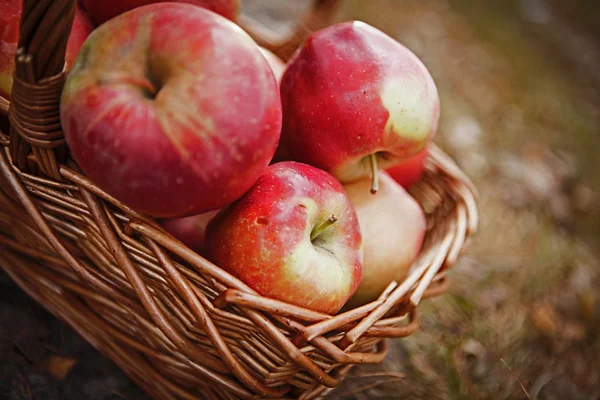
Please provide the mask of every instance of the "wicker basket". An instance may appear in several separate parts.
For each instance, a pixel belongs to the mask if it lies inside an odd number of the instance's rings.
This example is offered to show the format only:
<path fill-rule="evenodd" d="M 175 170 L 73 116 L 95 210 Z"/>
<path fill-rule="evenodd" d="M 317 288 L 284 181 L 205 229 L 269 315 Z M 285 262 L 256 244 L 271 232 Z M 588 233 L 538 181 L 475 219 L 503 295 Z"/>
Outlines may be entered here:
<path fill-rule="evenodd" d="M 427 213 L 428 228 L 423 251 L 404 283 L 392 282 L 376 301 L 334 317 L 259 296 L 247 286 L 168 236 L 156 223 L 109 196 L 87 179 L 68 156 L 58 117 L 59 98 L 64 80 L 64 52 L 74 14 L 75 0 L 25 0 L 10 114 L 10 130 L 0 134 L 0 265 L 21 288 L 117 364 L 151 396 L 158 399 L 317 398 L 338 385 L 353 364 L 381 362 L 387 352 L 385 338 L 404 337 L 414 332 L 418 324 L 416 307 L 423 298 L 443 293 L 447 285 L 444 270 L 455 262 L 466 239 L 477 227 L 477 212 L 473 185 L 447 156 L 433 146 L 423 178 L 411 192 Z M 278 45 L 266 39 L 259 42 L 287 58 L 305 35 L 301 33 Z M 330 15 L 334 0 L 317 1 L 316 10 L 305 26 L 316 28 Z M 6 112 L 9 102 L 3 100 L 0 106 Z"/>

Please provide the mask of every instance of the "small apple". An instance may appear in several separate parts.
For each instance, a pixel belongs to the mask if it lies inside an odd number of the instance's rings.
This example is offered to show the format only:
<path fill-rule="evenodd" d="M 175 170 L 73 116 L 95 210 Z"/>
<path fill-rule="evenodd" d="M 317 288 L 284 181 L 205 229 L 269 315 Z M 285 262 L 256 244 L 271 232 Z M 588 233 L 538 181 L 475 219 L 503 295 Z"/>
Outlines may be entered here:
<path fill-rule="evenodd" d="M 410 158 L 392 167 L 387 169 L 387 171 L 392 178 L 404 188 L 408 189 L 416 182 L 420 179 L 424 171 L 424 162 L 428 154 L 428 148 L 426 147 L 418 153 Z"/>
<path fill-rule="evenodd" d="M 223 210 L 209 223 L 206 236 L 206 248 L 209 259 L 244 282 L 262 295 L 314 310 L 333 314 L 339 310 L 355 291 L 360 281 L 362 266 L 362 240 L 355 212 L 341 185 L 334 177 L 322 170 L 297 162 L 284 162 L 271 165 L 252 188 L 239 200 Z"/>
<path fill-rule="evenodd" d="M 382 171 L 379 176 L 380 187 L 376 197 L 369 194 L 370 181 L 365 179 L 343 186 L 356 211 L 363 239 L 364 251 L 363 276 L 359 288 L 346 307 L 355 307 L 376 300 L 389 283 L 394 280 L 400 282 L 406 277 L 421 248 L 426 228 L 426 222 L 424 214 L 418 203 L 398 184 L 386 173 Z"/>
<path fill-rule="evenodd" d="M 13 73 L 15 66 L 15 58 L 19 37 L 19 30 L 22 7 L 22 0 L 4 0 L 0 2 L 0 96 L 10 100 L 13 81 Z M 79 50 L 87 36 L 92 32 L 93 26 L 84 12 L 77 7 L 70 35 L 67 44 L 65 59 L 67 63 L 67 67 L 70 68 Z"/>
<path fill-rule="evenodd" d="M 205 242 L 205 231 L 208 224 L 217 213 L 219 211 L 213 211 L 206 213 L 187 217 L 162 220 L 160 223 L 166 231 L 179 240 L 189 248 L 200 255 L 204 254 Z"/>
<path fill-rule="evenodd" d="M 162 2 L 177 2 L 193 4 L 204 8 L 214 12 L 234 22 L 239 11 L 239 0 L 80 0 L 83 6 L 88 12 L 92 20 L 97 26 L 125 12 L 144 5 Z"/>
<path fill-rule="evenodd" d="M 270 51 L 264 48 L 259 46 L 260 49 L 270 66 L 274 74 L 277 81 L 280 82 L 286 67 L 285 63 L 278 57 Z"/>
<path fill-rule="evenodd" d="M 281 130 L 281 108 L 277 84 L 268 64 L 253 40 L 234 23 L 200 7 L 179 3 L 158 3 L 134 9 L 111 20 L 95 30 L 86 41 L 66 81 L 61 100 L 61 121 L 71 153 L 82 169 L 99 187 L 137 211 L 161 218 L 183 217 L 219 209 L 237 199 L 253 185 L 268 165 L 274 153 Z"/>
<path fill-rule="evenodd" d="M 329 171 L 343 183 L 351 182 L 371 174 L 373 180 L 372 191 L 377 191 L 376 171 L 378 166 L 385 169 L 414 155 L 426 145 L 437 130 L 439 115 L 439 98 L 435 83 L 426 67 L 410 50 L 377 29 L 361 22 L 349 22 L 330 26 L 311 35 L 289 63 L 281 81 L 281 93 L 283 109 L 283 125 L 282 140 L 292 153 L 294 159 Z"/>

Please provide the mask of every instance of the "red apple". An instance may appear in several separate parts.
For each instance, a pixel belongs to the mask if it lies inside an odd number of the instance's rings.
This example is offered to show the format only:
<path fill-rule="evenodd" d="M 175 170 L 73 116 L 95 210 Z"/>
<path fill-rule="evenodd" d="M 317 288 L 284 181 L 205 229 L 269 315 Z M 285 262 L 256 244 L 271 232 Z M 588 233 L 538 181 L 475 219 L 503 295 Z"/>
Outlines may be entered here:
<path fill-rule="evenodd" d="M 212 220 L 207 229 L 206 249 L 209 257 L 215 263 L 241 280 L 262 295 L 318 311 L 329 313 L 336 313 L 356 290 L 360 281 L 362 266 L 362 240 L 355 212 L 340 183 L 331 175 L 321 170 L 304 164 L 292 162 L 282 162 L 270 166 L 253 187 L 241 199 L 222 211 Z"/>
<path fill-rule="evenodd" d="M 202 8 L 182 3 L 160 3 L 134 9 L 111 20 L 95 30 L 86 41 L 66 82 L 61 101 L 61 118 L 66 139 L 74 158 L 85 172 L 99 187 L 136 210 L 158 217 L 179 217 L 203 213 L 220 208 L 234 201 L 250 188 L 263 172 L 274 154 L 281 130 L 281 110 L 277 84 L 267 62 L 252 39 L 235 24 Z"/>
<path fill-rule="evenodd" d="M 282 138 L 295 160 L 307 163 L 329 171 L 342 182 L 350 182 L 372 174 L 375 185 L 377 164 L 385 169 L 404 160 L 420 151 L 429 141 L 437 130 L 439 115 L 439 96 L 434 82 L 426 67 L 410 50 L 380 31 L 362 22 L 348 22 L 331 26 L 311 35 L 289 63 L 282 79 L 281 88 L 283 111 L 283 127 Z"/>
<path fill-rule="evenodd" d="M 410 158 L 386 170 L 394 180 L 407 190 L 409 188 L 420 179 L 424 171 L 424 162 L 428 154 L 428 149 L 426 147 L 418 153 Z"/>
<path fill-rule="evenodd" d="M 285 63 L 278 57 L 270 51 L 262 47 L 259 47 L 261 51 L 265 57 L 271 68 L 278 82 L 280 82 L 286 67 Z"/>
<path fill-rule="evenodd" d="M 12 87 L 13 79 L 13 73 L 15 65 L 15 57 L 19 36 L 19 28 L 22 5 L 22 0 L 2 0 L 0 3 L 0 96 L 9 99 Z M 79 50 L 87 36 L 92 32 L 93 27 L 86 14 L 77 7 L 71 32 L 67 43 L 66 56 L 67 67 L 72 66 L 74 60 Z"/>
<path fill-rule="evenodd" d="M 418 203 L 399 185 L 386 173 L 382 171 L 380 175 L 380 186 L 377 196 L 372 196 L 368 190 L 371 184 L 370 180 L 365 179 L 343 186 L 347 193 L 356 211 L 363 239 L 364 253 L 363 276 L 358 290 L 349 302 L 347 307 L 354 307 L 376 300 L 389 283 L 394 280 L 400 283 L 407 275 L 421 248 L 426 228 L 426 222 L 424 214 Z"/>
<path fill-rule="evenodd" d="M 239 9 L 239 0 L 80 0 L 84 7 L 88 12 L 93 22 L 97 25 L 99 25 L 125 12 L 144 5 L 162 2 L 173 2 L 190 3 L 205 8 L 233 21 L 236 19 Z"/>
<path fill-rule="evenodd" d="M 166 231 L 179 240 L 189 248 L 199 254 L 204 254 L 205 236 L 205 231 L 208 224 L 217 213 L 217 210 L 206 213 L 187 217 L 168 219 L 160 221 L 161 225 L 165 228 Z"/>

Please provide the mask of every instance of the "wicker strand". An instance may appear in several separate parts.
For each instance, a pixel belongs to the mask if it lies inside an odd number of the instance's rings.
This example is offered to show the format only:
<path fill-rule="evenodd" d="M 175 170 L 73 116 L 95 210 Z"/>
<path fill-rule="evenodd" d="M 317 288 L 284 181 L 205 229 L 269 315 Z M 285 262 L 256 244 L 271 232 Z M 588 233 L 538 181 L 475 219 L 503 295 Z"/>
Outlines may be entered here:
<path fill-rule="evenodd" d="M 20 170 L 35 173 L 40 172 L 57 180 L 61 179 L 57 163 L 65 160 L 67 154 L 59 119 L 59 107 L 60 97 L 66 74 L 65 57 L 66 47 L 75 13 L 76 0 L 24 0 L 22 12 L 19 42 L 16 56 L 9 116 L 11 122 L 10 141 L 12 160 Z M 27 157 L 32 151 L 37 165 L 33 166 Z"/>
<path fill-rule="evenodd" d="M 79 275 L 83 277 L 93 286 L 103 291 L 108 295 L 113 296 L 127 302 L 123 296 L 95 276 L 89 273 L 87 269 L 77 261 L 67 249 L 58 237 L 54 234 L 42 215 L 33 202 L 12 170 L 3 151 L 0 151 L 0 171 L 5 177 L 21 203 L 36 224 L 38 229 L 42 232 L 57 252 Z"/>
<path fill-rule="evenodd" d="M 291 389 L 288 387 L 284 387 L 279 390 L 270 389 L 263 385 L 250 375 L 237 361 L 224 341 L 204 308 L 191 289 L 188 282 L 173 265 L 171 261 L 161 248 L 151 239 L 145 239 L 151 249 L 157 257 L 161 265 L 169 277 L 171 282 L 177 291 L 182 294 L 187 304 L 195 315 L 204 330 L 209 336 L 224 362 L 231 371 L 245 384 L 258 394 L 270 397 L 279 398 Z"/>
<path fill-rule="evenodd" d="M 80 188 L 80 192 L 92 215 L 98 224 L 105 240 L 106 240 L 112 254 L 122 268 L 129 282 L 133 287 L 144 306 L 153 320 L 170 340 L 174 344 L 189 357 L 200 364 L 222 373 L 229 372 L 221 362 L 208 354 L 200 352 L 174 329 L 168 322 L 166 317 L 157 306 L 155 300 L 129 258 L 123 247 L 118 241 L 102 209 L 97 202 L 87 190 Z"/>

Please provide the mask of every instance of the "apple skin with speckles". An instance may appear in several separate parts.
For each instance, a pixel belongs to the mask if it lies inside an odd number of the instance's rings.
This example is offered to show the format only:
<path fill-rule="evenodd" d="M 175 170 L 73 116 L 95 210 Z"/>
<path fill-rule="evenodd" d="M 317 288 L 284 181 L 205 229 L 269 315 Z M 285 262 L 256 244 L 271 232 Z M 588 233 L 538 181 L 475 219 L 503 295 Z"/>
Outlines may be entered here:
<path fill-rule="evenodd" d="M 271 165 L 252 188 L 240 199 L 220 212 L 209 224 L 206 234 L 206 245 L 207 257 L 217 265 L 237 277 L 261 295 L 317 311 L 333 314 L 338 311 L 357 289 L 362 275 L 362 239 L 356 214 L 341 184 L 332 176 L 326 172 L 308 165 L 294 162 L 282 162 Z M 334 223 L 327 224 L 332 215 L 337 219 Z"/>
<path fill-rule="evenodd" d="M 239 0 L 80 0 L 83 6 L 89 14 L 94 24 L 99 25 L 125 12 L 133 9 L 139 7 L 155 3 L 172 1 L 191 4 L 205 8 L 233 21 L 236 20 L 239 10 Z"/>
<path fill-rule="evenodd" d="M 292 159 L 318 167 L 331 173 L 344 183 L 351 182 L 371 174 L 370 156 L 374 155 L 380 168 L 388 168 L 416 154 L 431 140 L 437 129 L 440 111 L 438 90 L 427 68 L 410 50 L 374 27 L 355 21 L 337 24 L 316 32 L 309 37 L 288 63 L 281 84 L 283 115 L 282 145 L 291 152 Z"/>
<path fill-rule="evenodd" d="M 13 81 L 13 74 L 15 67 L 15 58 L 19 37 L 19 30 L 22 7 L 22 0 L 2 0 L 0 3 L 0 96 L 10 100 Z M 89 34 L 93 31 L 93 26 L 88 17 L 79 7 L 77 7 L 72 27 L 67 44 L 65 57 L 68 69 L 72 66 L 80 48 Z"/>
<path fill-rule="evenodd" d="M 180 217 L 204 213 L 228 205 L 245 193 L 265 170 L 273 156 L 281 131 L 281 107 L 277 83 L 266 60 L 253 40 L 234 23 L 200 7 L 179 3 L 160 3 L 134 9 L 107 22 L 93 32 L 86 41 L 67 79 L 61 99 L 61 118 L 66 140 L 74 158 L 88 177 L 109 194 L 141 213 L 163 218 Z"/>

